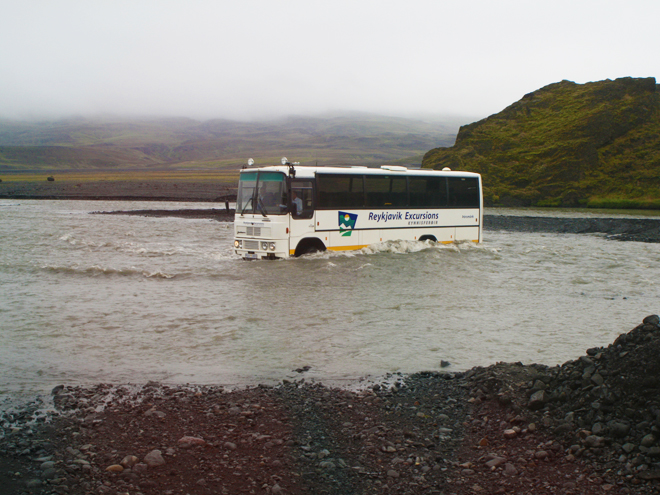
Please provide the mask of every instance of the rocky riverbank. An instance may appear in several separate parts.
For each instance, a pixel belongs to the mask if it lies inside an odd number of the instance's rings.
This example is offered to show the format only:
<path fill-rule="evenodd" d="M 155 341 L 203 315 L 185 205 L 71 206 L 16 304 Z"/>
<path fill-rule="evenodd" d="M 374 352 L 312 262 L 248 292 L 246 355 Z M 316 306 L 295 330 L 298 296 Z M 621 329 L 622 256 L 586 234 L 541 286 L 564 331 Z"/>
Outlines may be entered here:
<path fill-rule="evenodd" d="M 161 209 L 139 210 L 103 211 L 97 211 L 91 212 L 92 214 L 111 215 L 133 215 L 149 217 L 173 217 L 199 219 L 211 219 L 224 222 L 234 222 L 235 209 L 226 207 L 224 208 L 192 209 L 169 209 L 165 210 Z"/>
<path fill-rule="evenodd" d="M 484 214 L 484 230 L 489 231 L 503 230 L 508 231 L 571 234 L 601 234 L 612 240 L 647 242 L 655 243 L 660 241 L 660 219 L 639 219 L 623 217 L 617 218 L 585 218 L 547 217 L 492 215 Z M 222 221 L 234 221 L 234 209 L 211 209 L 143 210 L 111 211 L 107 212 L 92 212 L 96 214 L 109 214 L 155 216 L 162 217 L 169 216 L 185 218 L 207 218 Z"/>
<path fill-rule="evenodd" d="M 233 221 L 233 212 L 227 214 L 225 201 L 235 201 L 235 185 L 219 181 L 91 181 L 77 183 L 70 181 L 44 181 L 40 182 L 28 181 L 8 181 L 0 183 L 0 199 L 42 199 L 75 200 L 200 202 L 219 203 L 219 208 L 197 209 L 163 210 L 154 209 L 146 210 L 99 212 L 94 213 L 127 214 L 149 216 L 173 216 L 185 218 L 208 218 L 223 221 Z M 638 219 L 624 217 L 610 218 L 569 218 L 497 215 L 490 215 L 486 212 L 484 216 L 484 229 L 527 232 L 590 234 L 602 234 L 611 239 L 646 242 L 660 242 L 660 218 Z"/>
<path fill-rule="evenodd" d="M 206 180 L 202 181 L 186 180 L 177 181 L 169 180 L 93 180 L 77 182 L 70 180 L 61 180 L 57 179 L 52 181 L 0 181 L 0 199 L 27 200 L 93 200 L 116 201 L 156 201 L 189 202 L 222 202 L 235 199 L 236 184 L 218 180 Z"/>
<path fill-rule="evenodd" d="M 660 488 L 660 320 L 655 314 L 605 348 L 588 349 L 580 358 L 555 367 L 506 362 L 461 373 L 432 372 L 390 376 L 378 383 L 362 383 L 359 390 L 347 390 L 304 381 L 304 368 L 298 381 L 238 390 L 201 386 L 169 386 L 152 382 L 139 386 L 98 385 L 93 387 L 60 386 L 53 390 L 54 413 L 42 414 L 43 403 L 36 402 L 17 412 L 4 412 L 1 419 L 3 436 L 0 445 L 0 481 L 5 493 L 112 494 L 308 493 L 349 494 L 377 493 L 444 494 L 512 493 L 521 494 L 656 494 Z"/>
<path fill-rule="evenodd" d="M 484 230 L 499 230 L 510 231 L 572 234 L 603 234 L 609 239 L 627 241 L 650 242 L 660 242 L 660 218 L 639 219 L 626 217 L 610 218 L 585 217 L 581 218 L 521 216 L 491 215 L 484 215 Z"/>

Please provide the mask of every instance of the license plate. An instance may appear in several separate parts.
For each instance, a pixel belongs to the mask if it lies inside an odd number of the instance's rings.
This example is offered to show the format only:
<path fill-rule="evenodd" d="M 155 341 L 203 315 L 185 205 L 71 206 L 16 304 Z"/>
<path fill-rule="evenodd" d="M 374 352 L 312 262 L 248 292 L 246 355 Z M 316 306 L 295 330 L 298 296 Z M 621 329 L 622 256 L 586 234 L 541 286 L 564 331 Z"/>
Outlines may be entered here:
<path fill-rule="evenodd" d="M 243 257 L 246 259 L 258 259 L 258 255 L 254 253 L 248 253 Z"/>

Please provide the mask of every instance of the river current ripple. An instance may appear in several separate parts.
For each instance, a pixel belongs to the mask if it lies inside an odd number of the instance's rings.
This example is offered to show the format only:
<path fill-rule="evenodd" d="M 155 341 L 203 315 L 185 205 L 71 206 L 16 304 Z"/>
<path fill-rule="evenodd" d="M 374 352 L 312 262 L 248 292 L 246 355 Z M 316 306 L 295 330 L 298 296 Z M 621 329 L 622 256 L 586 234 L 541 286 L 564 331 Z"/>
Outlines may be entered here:
<path fill-rule="evenodd" d="M 39 394 L 58 384 L 161 382 L 234 385 L 267 383 L 299 377 L 337 383 L 388 373 L 439 369 L 442 360 L 452 363 L 446 370 L 463 370 L 502 361 L 556 365 L 582 355 L 587 348 L 609 344 L 619 334 L 630 330 L 646 316 L 660 311 L 657 283 L 660 278 L 660 244 L 606 241 L 602 236 L 485 232 L 483 244 L 436 245 L 404 242 L 386 243 L 357 252 L 324 254 L 278 262 L 244 262 L 231 252 L 233 225 L 207 220 L 88 214 L 97 210 L 205 208 L 208 204 L 0 200 L 3 236 L 0 245 L 0 360 L 3 395 Z M 304 376 L 292 370 L 311 366 Z"/>

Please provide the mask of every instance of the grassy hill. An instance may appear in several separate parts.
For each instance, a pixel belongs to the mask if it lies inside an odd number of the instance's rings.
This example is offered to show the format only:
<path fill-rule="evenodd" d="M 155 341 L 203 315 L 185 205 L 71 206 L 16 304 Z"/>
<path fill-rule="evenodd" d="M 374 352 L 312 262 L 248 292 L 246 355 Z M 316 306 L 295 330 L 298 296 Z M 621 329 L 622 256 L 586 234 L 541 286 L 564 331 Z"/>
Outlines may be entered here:
<path fill-rule="evenodd" d="M 624 78 L 582 84 L 564 81 L 550 85 L 528 94 L 499 113 L 460 128 L 454 146 L 431 149 L 423 158 L 423 167 L 476 171 L 483 175 L 485 200 L 490 204 L 556 206 L 579 206 L 623 208 L 660 208 L 660 92 L 654 78 Z"/>
<path fill-rule="evenodd" d="M 97 171 L 204 170 L 237 169 L 251 157 L 259 164 L 278 164 L 282 155 L 305 164 L 346 164 L 421 163 L 423 153 L 431 147 L 453 144 L 458 124 L 360 114 L 321 118 L 298 117 L 262 122 L 237 122 L 224 120 L 198 121 L 187 119 L 87 119 L 79 118 L 48 122 L 23 122 L 0 120 L 0 171 L 11 172 Z"/>

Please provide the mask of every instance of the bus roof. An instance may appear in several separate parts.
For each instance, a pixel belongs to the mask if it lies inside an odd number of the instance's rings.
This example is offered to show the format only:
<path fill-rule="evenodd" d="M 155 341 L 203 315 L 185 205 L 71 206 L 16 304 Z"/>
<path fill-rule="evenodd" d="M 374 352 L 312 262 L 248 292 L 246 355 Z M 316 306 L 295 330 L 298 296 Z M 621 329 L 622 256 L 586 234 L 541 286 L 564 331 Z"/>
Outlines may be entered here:
<path fill-rule="evenodd" d="M 317 173 L 328 174 L 379 175 L 426 176 L 441 176 L 480 177 L 480 174 L 471 172 L 444 170 L 422 169 L 409 169 L 405 167 L 384 165 L 379 168 L 359 166 L 330 166 L 326 167 L 312 166 L 303 166 L 298 165 L 290 167 L 295 169 L 295 178 L 314 178 Z M 267 166 L 265 167 L 256 167 L 241 169 L 241 173 L 246 172 L 266 171 L 271 172 L 281 172 L 288 175 L 290 166 Z"/>

